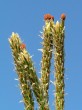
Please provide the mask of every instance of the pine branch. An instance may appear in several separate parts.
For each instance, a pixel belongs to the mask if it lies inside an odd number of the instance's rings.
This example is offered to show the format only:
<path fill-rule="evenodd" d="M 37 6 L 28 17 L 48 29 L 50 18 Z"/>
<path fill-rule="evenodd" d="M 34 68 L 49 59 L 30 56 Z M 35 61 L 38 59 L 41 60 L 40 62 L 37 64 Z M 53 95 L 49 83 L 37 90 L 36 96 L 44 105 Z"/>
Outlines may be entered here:
<path fill-rule="evenodd" d="M 32 110 L 34 110 L 34 101 L 32 91 L 30 88 L 30 82 L 28 81 L 27 83 L 26 75 L 21 67 L 21 65 L 19 65 L 18 60 L 19 55 L 22 50 L 21 47 L 22 47 L 23 49 L 24 45 L 23 46 L 21 40 L 18 35 L 19 34 L 12 33 L 12 35 L 10 39 L 9 37 L 10 48 L 11 46 L 13 56 L 16 69 L 16 70 L 20 84 L 20 88 L 22 92 L 24 104 L 25 106 L 25 110 L 29 110 L 27 109 Z"/>
<path fill-rule="evenodd" d="M 64 110 L 64 86 L 65 88 L 64 79 L 64 20 L 61 16 L 61 21 L 59 24 L 58 20 L 55 25 L 55 32 L 53 40 L 53 44 L 55 48 L 55 86 L 56 90 L 55 97 L 56 110 Z"/>

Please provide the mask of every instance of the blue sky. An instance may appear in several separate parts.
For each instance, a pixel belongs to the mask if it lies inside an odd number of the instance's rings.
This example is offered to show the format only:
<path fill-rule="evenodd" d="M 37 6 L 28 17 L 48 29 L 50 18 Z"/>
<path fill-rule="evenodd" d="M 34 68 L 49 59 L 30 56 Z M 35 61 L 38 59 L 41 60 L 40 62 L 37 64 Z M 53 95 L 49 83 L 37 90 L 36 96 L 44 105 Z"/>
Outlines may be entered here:
<path fill-rule="evenodd" d="M 60 16 L 62 12 L 66 13 L 67 19 L 66 17 L 65 28 L 66 28 L 65 33 L 65 55 L 66 53 L 65 60 L 65 90 L 67 95 L 65 97 L 65 110 L 82 110 L 82 105 L 81 107 L 82 101 L 82 52 L 82 17 L 81 13 L 82 1 L 80 0 L 79 1 L 71 0 L 65 1 L 67 0 L 0 0 L 0 110 L 16 110 L 21 109 L 19 110 L 24 110 L 24 108 L 23 104 L 18 102 L 23 98 L 20 94 L 20 90 L 17 86 L 18 82 L 14 80 L 17 76 L 15 71 L 13 71 L 14 67 L 13 60 L 11 53 L 11 50 L 9 45 L 8 38 L 11 36 L 12 32 L 17 32 L 26 45 L 27 48 L 30 54 L 33 55 L 33 60 L 35 64 L 36 70 L 37 68 L 37 75 L 40 76 L 38 73 L 40 71 L 40 67 L 41 53 L 36 49 L 41 48 L 41 46 L 40 42 L 42 41 L 40 37 L 38 36 L 42 30 L 43 24 L 44 26 L 44 22 L 43 18 L 44 14 L 48 13 L 52 14 L 55 18 L 55 21 L 60 20 Z M 54 109 L 52 105 L 54 97 L 52 90 L 53 86 L 52 87 L 51 85 L 49 94 L 50 96 L 50 106 L 51 110 L 55 110 Z M 51 79 L 53 79 L 53 73 L 51 73 Z"/>

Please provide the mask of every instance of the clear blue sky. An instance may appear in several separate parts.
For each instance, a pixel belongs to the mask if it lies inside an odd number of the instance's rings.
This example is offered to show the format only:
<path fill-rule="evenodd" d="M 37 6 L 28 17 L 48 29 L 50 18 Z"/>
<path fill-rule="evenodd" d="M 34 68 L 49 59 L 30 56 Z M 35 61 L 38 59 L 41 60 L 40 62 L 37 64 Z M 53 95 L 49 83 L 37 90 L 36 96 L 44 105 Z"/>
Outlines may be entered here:
<path fill-rule="evenodd" d="M 66 13 L 67 17 L 65 24 L 66 29 L 65 36 L 66 34 L 65 41 L 65 55 L 66 53 L 65 60 L 65 91 L 69 94 L 65 96 L 65 110 L 82 110 L 82 22 L 82 13 L 81 15 L 82 1 L 80 0 L 77 1 L 73 0 L 0 0 L 0 110 L 24 110 L 24 108 L 23 104 L 18 102 L 23 98 L 20 94 L 20 90 L 17 86 L 18 82 L 14 80 L 17 76 L 15 71 L 13 71 L 14 67 L 13 60 L 11 53 L 11 51 L 8 40 L 12 32 L 17 32 L 21 37 L 21 38 L 24 42 L 25 43 L 28 50 L 31 55 L 34 55 L 33 60 L 38 73 L 40 71 L 40 67 L 41 53 L 36 49 L 41 48 L 41 46 L 40 42 L 42 41 L 40 37 L 38 36 L 42 30 L 42 27 L 44 24 L 43 18 L 44 14 L 49 13 L 55 16 L 55 21 L 59 20 L 60 18 L 61 13 Z M 53 99 L 54 96 L 52 91 L 50 91 L 49 94 L 51 96 L 50 101 L 50 105 L 51 110 L 54 110 L 52 104 L 54 97 Z M 53 79 L 53 73 L 51 73 L 51 79 Z M 52 89 L 53 85 L 50 89 L 53 90 Z M 40 76 L 40 75 L 41 74 L 37 75 Z"/>

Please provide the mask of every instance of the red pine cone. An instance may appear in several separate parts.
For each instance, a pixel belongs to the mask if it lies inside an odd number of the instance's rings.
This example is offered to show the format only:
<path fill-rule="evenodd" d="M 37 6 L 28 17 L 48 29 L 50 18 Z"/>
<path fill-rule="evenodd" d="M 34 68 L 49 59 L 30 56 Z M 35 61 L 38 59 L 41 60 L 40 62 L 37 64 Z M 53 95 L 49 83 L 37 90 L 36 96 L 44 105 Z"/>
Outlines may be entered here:
<path fill-rule="evenodd" d="M 66 15 L 64 14 L 65 13 L 61 14 L 61 19 L 64 20 L 66 19 Z"/>
<path fill-rule="evenodd" d="M 26 45 L 25 44 L 21 44 L 20 47 L 22 49 L 26 48 Z"/>
<path fill-rule="evenodd" d="M 54 20 L 54 16 L 53 16 L 49 14 L 45 14 L 44 16 L 44 20 L 50 20 L 50 19 Z"/>

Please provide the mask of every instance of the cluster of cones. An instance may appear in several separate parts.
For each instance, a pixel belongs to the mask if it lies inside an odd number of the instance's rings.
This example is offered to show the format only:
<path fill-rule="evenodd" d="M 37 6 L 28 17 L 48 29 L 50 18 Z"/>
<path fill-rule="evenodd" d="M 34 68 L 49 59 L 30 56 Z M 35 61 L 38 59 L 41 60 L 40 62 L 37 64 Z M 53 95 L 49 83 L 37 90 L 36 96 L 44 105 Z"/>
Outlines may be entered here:
<path fill-rule="evenodd" d="M 54 16 L 53 16 L 50 14 L 45 14 L 44 16 L 44 20 L 50 20 L 50 19 L 54 20 Z M 67 19 L 66 18 L 66 16 L 63 12 L 63 14 L 61 14 L 60 18 L 63 20 Z"/>

